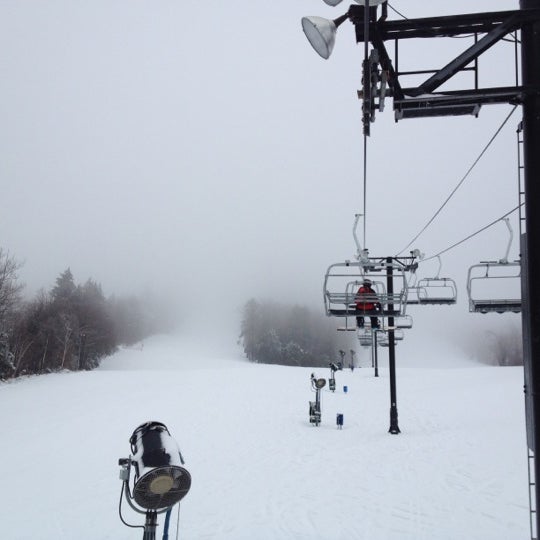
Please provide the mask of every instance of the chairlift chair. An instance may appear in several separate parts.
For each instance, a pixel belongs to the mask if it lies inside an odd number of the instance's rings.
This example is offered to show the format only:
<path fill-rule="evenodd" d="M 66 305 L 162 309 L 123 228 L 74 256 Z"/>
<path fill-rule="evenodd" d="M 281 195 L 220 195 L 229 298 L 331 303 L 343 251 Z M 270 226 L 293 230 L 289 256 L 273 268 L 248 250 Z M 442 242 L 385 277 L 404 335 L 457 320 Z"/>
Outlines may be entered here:
<path fill-rule="evenodd" d="M 399 315 L 401 316 L 395 318 L 394 320 L 394 324 L 397 329 L 411 329 L 413 326 L 413 320 L 411 316 L 409 315 Z"/>
<path fill-rule="evenodd" d="M 363 329 L 358 329 L 357 335 L 359 343 L 362 347 L 371 347 L 373 342 L 373 338 L 371 329 L 369 328 L 361 328 Z"/>
<path fill-rule="evenodd" d="M 467 289 L 469 300 L 469 311 L 483 314 L 492 312 L 501 313 L 511 312 L 516 313 L 521 313 L 521 265 L 519 261 L 508 262 L 494 261 L 484 261 L 469 268 L 467 279 Z"/>
<path fill-rule="evenodd" d="M 456 304 L 457 298 L 457 287 L 455 281 L 450 278 L 445 278 L 436 277 L 432 278 L 423 278 L 419 281 L 417 286 L 418 300 L 418 304 L 423 305 L 440 305 L 444 304 L 451 305 Z"/>
<path fill-rule="evenodd" d="M 390 343 L 390 336 L 389 332 L 385 331 L 380 333 L 380 337 L 378 339 L 378 344 L 383 347 L 389 347 Z M 397 344 L 398 341 L 402 341 L 404 338 L 404 334 L 403 330 L 395 329 L 394 332 L 394 344 Z"/>
<path fill-rule="evenodd" d="M 435 277 L 429 277 L 420 279 L 414 286 L 409 287 L 407 299 L 406 303 L 410 305 L 412 304 L 423 305 L 451 305 L 456 304 L 457 298 L 457 287 L 456 283 L 453 279 L 446 277 L 440 277 L 440 273 L 442 265 L 440 256 L 436 256 L 439 262 L 439 267 Z"/>
<path fill-rule="evenodd" d="M 504 257 L 498 261 L 483 261 L 469 268 L 467 279 L 467 289 L 469 300 L 469 312 L 486 313 L 492 312 L 501 313 L 510 312 L 517 313 L 521 312 L 521 261 L 507 261 L 513 237 L 513 233 L 508 216 L 504 220 L 510 236 Z"/>
<path fill-rule="evenodd" d="M 337 263 L 330 266 L 326 272 L 323 291 L 326 316 L 338 317 L 377 316 L 381 317 L 398 316 L 404 312 L 406 289 L 406 283 L 403 269 L 396 265 L 394 276 L 395 287 L 398 292 L 390 294 L 386 291 L 385 280 L 386 264 L 370 261 L 368 265 L 365 261 L 346 261 L 342 263 Z M 382 305 L 382 311 L 367 311 L 357 309 L 356 302 L 358 289 L 366 278 L 370 279 L 377 296 L 372 299 Z"/>

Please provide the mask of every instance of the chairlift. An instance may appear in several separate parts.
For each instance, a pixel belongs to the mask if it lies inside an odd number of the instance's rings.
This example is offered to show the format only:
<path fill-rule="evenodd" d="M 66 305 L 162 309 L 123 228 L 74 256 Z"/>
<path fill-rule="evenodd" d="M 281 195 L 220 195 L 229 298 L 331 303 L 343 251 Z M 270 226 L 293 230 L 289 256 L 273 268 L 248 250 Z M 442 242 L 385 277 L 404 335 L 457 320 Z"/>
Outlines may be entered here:
<path fill-rule="evenodd" d="M 378 345 L 385 347 L 389 347 L 390 343 L 390 335 L 388 331 L 385 331 L 380 333 L 378 340 Z M 404 338 L 404 334 L 403 330 L 395 328 L 394 333 L 394 344 L 397 344 L 398 341 L 402 341 Z"/>
<path fill-rule="evenodd" d="M 411 316 L 409 315 L 400 315 L 394 319 L 394 324 L 396 328 L 401 329 L 411 329 L 413 326 L 413 320 Z"/>
<path fill-rule="evenodd" d="M 492 312 L 501 313 L 511 312 L 516 313 L 521 313 L 521 264 L 519 260 L 507 261 L 513 234 L 508 218 L 504 219 L 510 233 L 510 237 L 505 256 L 497 261 L 483 261 L 470 267 L 467 278 L 467 289 L 469 300 L 469 311 L 483 314 Z"/>
<path fill-rule="evenodd" d="M 368 251 L 361 246 L 356 232 L 361 214 L 356 214 L 352 232 L 357 249 L 354 263 L 348 260 L 344 262 L 331 265 L 326 272 L 323 291 L 325 307 L 325 311 L 328 316 L 342 317 L 373 316 L 383 317 L 396 316 L 404 312 L 404 302 L 406 290 L 406 283 L 404 267 L 396 263 L 388 263 L 385 259 L 378 259 L 368 256 Z M 373 298 L 363 297 L 363 301 L 380 304 L 383 312 L 375 311 L 358 310 L 356 303 L 358 290 L 366 278 L 372 280 L 372 286 L 376 293 Z M 391 294 L 387 293 L 384 280 L 390 264 L 392 264 L 393 283 L 399 292 Z M 345 328 L 341 330 L 348 330 L 349 326 L 346 320 Z M 401 288 L 398 284 L 401 279 Z"/>
<path fill-rule="evenodd" d="M 325 275 L 323 292 L 324 296 L 325 312 L 327 316 L 341 317 L 374 316 L 382 317 L 397 316 L 404 314 L 405 300 L 407 287 L 403 268 L 399 265 L 393 265 L 393 275 L 396 292 L 388 294 L 384 280 L 386 275 L 387 263 L 371 259 L 367 262 L 363 260 L 357 261 L 346 261 L 342 263 L 336 263 L 329 266 Z M 381 303 L 382 311 L 358 310 L 356 303 L 358 290 L 366 278 L 371 280 L 375 294 L 373 299 L 364 296 L 363 301 Z"/>
<path fill-rule="evenodd" d="M 510 312 L 521 313 L 521 296 L 520 292 L 521 282 L 521 265 L 519 261 L 508 262 L 494 261 L 484 261 L 469 268 L 467 280 L 467 290 L 469 298 L 469 311 L 483 314 L 491 312 L 502 313 Z"/>
<path fill-rule="evenodd" d="M 361 329 L 359 328 L 357 333 L 357 337 L 360 345 L 363 347 L 371 347 L 373 342 L 373 334 L 371 329 L 369 328 L 363 328 Z"/>
<path fill-rule="evenodd" d="M 440 256 L 436 255 L 439 262 L 439 267 L 435 277 L 421 278 L 414 286 L 410 286 L 408 290 L 407 299 L 406 303 L 410 305 L 416 304 L 419 305 L 451 305 L 456 304 L 457 298 L 457 285 L 453 279 L 446 277 L 440 277 L 440 272 L 442 265 Z"/>

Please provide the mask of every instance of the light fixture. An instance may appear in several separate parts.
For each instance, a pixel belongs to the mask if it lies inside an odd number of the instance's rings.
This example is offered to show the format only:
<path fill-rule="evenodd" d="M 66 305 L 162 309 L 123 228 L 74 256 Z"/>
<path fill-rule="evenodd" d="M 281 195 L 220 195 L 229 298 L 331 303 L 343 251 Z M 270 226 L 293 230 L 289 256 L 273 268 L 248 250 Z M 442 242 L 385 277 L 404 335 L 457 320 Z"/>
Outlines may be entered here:
<path fill-rule="evenodd" d="M 341 3 L 342 0 L 324 0 L 324 2 L 328 5 L 332 6 L 336 6 Z M 369 0 L 369 6 L 371 7 L 379 5 L 386 1 L 387 0 Z M 353 0 L 357 3 L 364 6 L 366 5 L 366 0 Z"/>
<path fill-rule="evenodd" d="M 308 40 L 317 53 L 324 59 L 328 59 L 330 56 L 334 47 L 337 27 L 350 17 L 348 12 L 346 14 L 334 20 L 316 16 L 303 17 L 301 20 L 303 30 Z M 388 0 L 354 0 L 359 4 L 363 6 L 375 7 L 387 1 Z M 324 0 L 325 3 L 332 6 L 338 5 L 342 0 Z"/>
<path fill-rule="evenodd" d="M 387 1 L 388 0 L 369 0 L 369 5 L 370 7 L 377 6 Z M 357 3 L 363 6 L 366 6 L 367 2 L 367 0 L 353 0 Z"/>
<path fill-rule="evenodd" d="M 332 52 L 335 42 L 335 37 L 338 26 L 335 21 L 315 16 L 308 17 L 303 17 L 301 21 L 303 30 L 309 42 L 318 54 L 324 59 L 328 59 Z"/>
<path fill-rule="evenodd" d="M 132 454 L 129 458 L 119 459 L 119 465 L 121 466 L 120 477 L 123 481 L 121 499 L 124 494 L 130 506 L 137 512 L 146 514 L 145 531 L 150 531 L 157 525 L 156 514 L 168 511 L 187 494 L 191 485 L 191 474 L 183 467 L 184 461 L 177 443 L 171 436 L 166 426 L 159 422 L 149 421 L 136 428 L 129 440 Z M 132 488 L 130 484 L 131 472 L 134 468 Z M 123 522 L 122 514 L 120 509 L 120 516 Z"/>

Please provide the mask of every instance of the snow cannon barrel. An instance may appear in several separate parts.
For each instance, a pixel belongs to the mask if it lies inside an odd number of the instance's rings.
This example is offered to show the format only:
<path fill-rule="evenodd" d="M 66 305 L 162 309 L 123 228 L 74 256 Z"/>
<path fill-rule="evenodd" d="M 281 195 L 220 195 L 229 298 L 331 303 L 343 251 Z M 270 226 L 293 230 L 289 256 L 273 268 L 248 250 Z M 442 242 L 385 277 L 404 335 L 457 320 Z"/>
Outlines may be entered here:
<path fill-rule="evenodd" d="M 133 454 L 131 460 L 135 470 L 135 475 L 133 491 L 133 498 L 138 505 L 148 510 L 156 510 L 172 507 L 188 493 L 191 485 L 191 477 L 189 472 L 183 467 L 184 461 L 177 443 L 171 436 L 166 426 L 159 422 L 149 421 L 136 428 L 129 440 Z"/>

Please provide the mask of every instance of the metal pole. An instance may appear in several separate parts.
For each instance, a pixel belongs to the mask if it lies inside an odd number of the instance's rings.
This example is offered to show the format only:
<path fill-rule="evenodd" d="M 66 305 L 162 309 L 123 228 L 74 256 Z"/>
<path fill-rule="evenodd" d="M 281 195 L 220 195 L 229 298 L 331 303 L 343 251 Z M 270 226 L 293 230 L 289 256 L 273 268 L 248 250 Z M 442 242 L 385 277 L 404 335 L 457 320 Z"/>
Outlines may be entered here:
<path fill-rule="evenodd" d="M 522 49 L 522 83 L 524 87 L 530 87 L 536 90 L 526 95 L 523 104 L 523 144 L 524 166 L 525 216 L 526 229 L 524 282 L 521 289 L 526 292 L 525 304 L 529 307 L 522 312 L 524 344 L 525 369 L 528 373 L 528 380 L 525 389 L 526 399 L 529 405 L 529 414 L 533 417 L 528 420 L 532 433 L 528 433 L 528 445 L 535 454 L 534 483 L 536 509 L 540 508 L 540 464 L 536 458 L 536 450 L 540 448 L 540 431 L 537 427 L 540 415 L 540 282 L 537 278 L 540 271 L 540 154 L 537 150 L 540 146 L 540 96 L 537 91 L 540 86 L 540 22 L 534 22 L 523 26 L 521 37 Z M 520 9 L 540 9 L 540 0 L 520 0 Z M 540 531 L 540 512 L 536 510 L 536 532 Z"/>
<path fill-rule="evenodd" d="M 149 509 L 146 513 L 146 517 L 143 536 L 143 540 L 155 540 L 156 536 L 155 537 L 156 532 L 157 522 L 157 512 Z"/>
<path fill-rule="evenodd" d="M 378 369 L 378 344 L 377 346 L 378 333 L 376 329 L 373 333 L 372 350 L 372 367 L 374 367 L 374 376 L 377 377 L 379 376 Z"/>
<path fill-rule="evenodd" d="M 390 425 L 389 432 L 392 434 L 399 434 L 397 403 L 396 390 L 395 355 L 394 322 L 394 318 L 391 314 L 388 318 L 389 352 L 390 395 L 390 400 L 391 404 L 390 411 Z M 386 258 L 387 266 L 387 290 L 389 302 L 387 307 L 390 314 L 394 311 L 393 296 L 393 261 L 391 257 Z"/>

